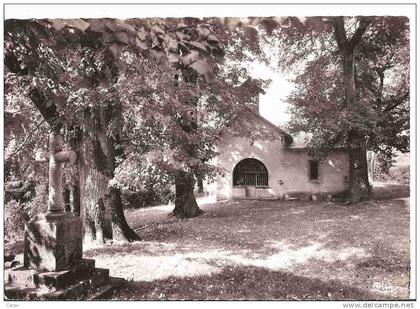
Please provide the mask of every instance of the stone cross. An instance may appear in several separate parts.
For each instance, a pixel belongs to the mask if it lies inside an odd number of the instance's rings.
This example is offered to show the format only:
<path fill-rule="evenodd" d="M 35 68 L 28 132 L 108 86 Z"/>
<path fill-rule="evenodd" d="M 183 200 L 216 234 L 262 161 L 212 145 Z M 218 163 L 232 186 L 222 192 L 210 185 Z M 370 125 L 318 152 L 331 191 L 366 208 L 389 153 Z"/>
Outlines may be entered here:
<path fill-rule="evenodd" d="M 49 152 L 41 154 L 41 158 L 37 159 L 37 161 L 49 162 L 49 187 L 48 210 L 49 213 L 60 213 L 64 212 L 63 192 L 62 183 L 62 164 L 67 162 L 74 163 L 77 157 L 75 151 L 63 151 L 62 149 L 63 141 L 61 135 L 51 132 L 49 136 Z"/>

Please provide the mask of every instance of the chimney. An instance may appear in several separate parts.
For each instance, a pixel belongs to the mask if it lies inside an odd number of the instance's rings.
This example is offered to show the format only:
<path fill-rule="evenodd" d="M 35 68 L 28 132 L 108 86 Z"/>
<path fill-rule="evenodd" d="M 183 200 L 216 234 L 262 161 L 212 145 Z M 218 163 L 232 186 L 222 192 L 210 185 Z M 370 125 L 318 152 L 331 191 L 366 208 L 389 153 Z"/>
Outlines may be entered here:
<path fill-rule="evenodd" d="M 259 107 L 260 97 L 261 93 L 258 93 L 254 101 L 252 101 L 248 104 L 247 104 L 254 112 L 255 113 L 259 115 L 260 115 Z"/>
<path fill-rule="evenodd" d="M 259 109 L 260 95 L 265 93 L 264 89 L 261 86 L 261 81 L 257 79 L 252 79 L 250 76 L 241 86 L 244 90 L 254 96 L 255 96 L 255 100 L 252 102 L 250 102 L 246 105 L 249 107 L 257 114 L 259 115 Z"/>

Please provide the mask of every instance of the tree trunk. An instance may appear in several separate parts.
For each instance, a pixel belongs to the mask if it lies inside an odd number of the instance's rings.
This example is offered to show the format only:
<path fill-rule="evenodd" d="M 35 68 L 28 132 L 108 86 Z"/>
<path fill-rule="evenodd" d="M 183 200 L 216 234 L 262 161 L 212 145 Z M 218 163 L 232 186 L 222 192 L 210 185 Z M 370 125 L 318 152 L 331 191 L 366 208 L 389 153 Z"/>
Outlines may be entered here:
<path fill-rule="evenodd" d="M 69 186 L 66 186 L 63 190 L 63 196 L 64 206 L 65 212 L 71 212 L 71 203 L 70 199 L 71 199 L 70 195 L 71 195 Z"/>
<path fill-rule="evenodd" d="M 114 139 L 108 135 L 107 129 L 113 115 L 116 112 L 112 106 L 108 105 L 86 113 L 86 123 L 88 127 L 83 134 L 81 145 L 79 149 L 79 175 L 81 210 L 81 216 L 84 222 L 85 236 L 85 240 L 103 242 L 107 240 L 126 240 L 130 241 L 141 240 L 138 236 L 128 225 L 125 218 L 119 189 L 109 187 L 109 182 L 113 177 L 115 168 L 114 147 Z"/>
<path fill-rule="evenodd" d="M 70 192 L 70 207 L 71 213 L 72 213 L 76 216 L 80 216 L 80 188 L 78 180 L 77 183 L 75 185 L 71 185 Z"/>
<path fill-rule="evenodd" d="M 354 52 L 352 51 L 345 50 L 343 53 L 343 67 L 344 81 L 345 93 L 346 105 L 350 106 L 355 103 L 354 102 L 356 94 L 355 84 L 354 67 Z"/>
<path fill-rule="evenodd" d="M 365 200 L 369 197 L 371 191 L 371 187 L 369 183 L 368 174 L 367 161 L 366 150 L 362 148 L 358 148 L 349 150 L 349 162 L 350 166 L 349 173 L 349 199 L 351 203 L 356 203 Z"/>
<path fill-rule="evenodd" d="M 76 216 L 80 216 L 80 186 L 79 182 L 80 172 L 79 168 L 80 164 L 80 160 L 78 159 L 78 164 L 71 167 L 74 171 L 68 185 L 70 192 L 70 212 Z M 82 155 L 81 151 L 82 135 L 82 131 L 78 128 L 71 127 L 68 132 L 69 134 L 69 141 L 70 147 L 77 153 L 77 158 Z"/>
<path fill-rule="evenodd" d="M 349 199 L 351 203 L 355 203 L 367 199 L 370 193 L 370 186 L 368 176 L 368 172 L 366 150 L 364 147 L 364 141 L 357 132 L 356 128 L 350 128 L 348 135 L 349 159 Z M 345 50 L 343 57 L 343 68 L 346 105 L 351 108 L 355 103 L 356 97 L 355 78 L 354 69 L 355 65 L 354 60 L 354 51 Z"/>
<path fill-rule="evenodd" d="M 369 24 L 369 19 L 362 18 L 358 27 L 352 37 L 348 39 L 344 24 L 344 17 L 332 17 L 335 38 L 337 45 L 342 57 L 343 79 L 345 103 L 345 108 L 351 111 L 354 107 L 357 99 L 356 90 L 355 59 L 355 48 L 360 43 L 361 39 Z M 370 192 L 370 187 L 368 177 L 367 160 L 366 156 L 365 141 L 358 133 L 357 128 L 351 127 L 348 130 L 348 139 L 347 144 L 349 151 L 349 198 L 351 203 L 359 202 L 367 198 Z"/>
<path fill-rule="evenodd" d="M 123 239 L 130 241 L 140 240 L 140 238 L 130 227 L 126 221 L 124 214 L 121 193 L 120 189 L 114 188 L 110 188 L 110 194 L 113 207 L 112 208 L 112 216 L 113 230 L 114 238 Z"/>
<path fill-rule="evenodd" d="M 178 218 L 191 218 L 197 216 L 203 212 L 198 206 L 194 194 L 194 176 L 190 173 L 184 172 L 180 172 L 176 178 L 175 185 L 176 194 L 175 203 L 175 207 L 172 214 Z"/>
<path fill-rule="evenodd" d="M 198 189 L 198 193 L 203 193 L 204 191 L 203 177 L 201 176 L 197 176 L 197 183 Z"/>
<path fill-rule="evenodd" d="M 175 178 L 175 207 L 172 213 L 175 216 L 179 218 L 191 218 L 196 216 L 203 212 L 198 206 L 194 194 L 194 187 L 195 181 L 194 176 L 194 172 L 179 171 Z M 196 116 L 191 115 L 191 119 L 185 116 L 178 120 L 183 131 L 190 134 L 197 130 L 198 126 Z M 197 158 L 197 145 L 193 142 L 189 141 L 185 141 L 184 147 L 183 151 L 191 157 L 193 158 Z M 193 84 L 197 84 L 197 76 L 192 72 L 184 68 L 183 73 L 183 77 L 185 82 Z M 188 97 L 188 96 L 184 98 L 183 103 L 187 108 L 189 107 L 194 109 L 196 113 L 193 115 L 197 115 L 197 110 L 198 98 Z"/>

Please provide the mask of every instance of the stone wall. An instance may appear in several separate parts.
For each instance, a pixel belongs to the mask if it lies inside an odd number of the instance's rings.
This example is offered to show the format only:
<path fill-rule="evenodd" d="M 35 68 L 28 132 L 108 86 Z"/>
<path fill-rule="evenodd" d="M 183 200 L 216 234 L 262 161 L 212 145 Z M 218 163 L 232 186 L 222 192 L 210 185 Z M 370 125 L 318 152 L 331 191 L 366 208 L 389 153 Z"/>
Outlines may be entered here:
<path fill-rule="evenodd" d="M 296 192 L 325 193 L 333 193 L 345 190 L 347 186 L 346 179 L 348 176 L 348 157 L 346 152 L 338 150 L 331 152 L 328 157 L 321 162 L 319 168 L 319 179 L 316 181 L 309 181 L 309 161 L 311 158 L 305 150 L 292 150 L 285 148 L 283 140 L 269 141 L 257 141 L 253 142 L 249 139 L 230 136 L 226 136 L 219 145 L 217 150 L 219 154 L 213 163 L 225 170 L 225 176 L 218 176 L 216 182 L 213 187 L 218 200 L 237 198 L 243 197 L 244 192 L 243 188 L 232 187 L 232 172 L 237 163 L 246 158 L 254 158 L 259 160 L 264 163 L 268 171 L 269 184 L 268 188 L 257 188 L 256 193 L 256 198 L 281 198 L 288 194 L 292 194 Z"/>

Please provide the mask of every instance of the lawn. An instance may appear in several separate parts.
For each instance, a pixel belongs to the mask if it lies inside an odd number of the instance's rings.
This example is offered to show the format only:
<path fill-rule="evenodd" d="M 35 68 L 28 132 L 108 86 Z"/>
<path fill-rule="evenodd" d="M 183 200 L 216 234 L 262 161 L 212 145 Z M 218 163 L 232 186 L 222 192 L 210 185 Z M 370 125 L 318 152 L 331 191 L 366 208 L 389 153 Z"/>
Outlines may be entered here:
<path fill-rule="evenodd" d="M 110 269 L 111 275 L 129 279 L 129 283 L 112 298 L 117 299 L 320 299 L 324 300 L 365 299 L 408 299 L 410 278 L 409 241 L 409 208 L 408 187 L 377 187 L 372 201 L 350 205 L 326 202 L 276 201 L 235 201 L 201 205 L 205 212 L 197 218 L 182 220 L 167 216 L 173 208 L 166 206 L 127 211 L 126 215 L 130 225 L 142 236 L 142 241 L 129 244 L 115 244 L 99 247 L 85 248 L 85 257 L 95 258 L 98 266 Z"/>

